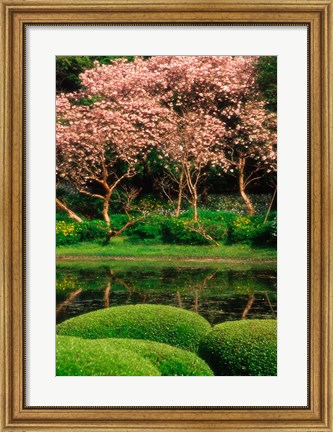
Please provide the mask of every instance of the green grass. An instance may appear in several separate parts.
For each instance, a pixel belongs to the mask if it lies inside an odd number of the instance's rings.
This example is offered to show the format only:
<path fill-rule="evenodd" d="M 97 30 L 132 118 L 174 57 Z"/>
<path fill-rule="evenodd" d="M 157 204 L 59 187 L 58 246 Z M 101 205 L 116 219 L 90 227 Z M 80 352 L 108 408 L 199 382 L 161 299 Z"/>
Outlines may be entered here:
<path fill-rule="evenodd" d="M 86 242 L 73 245 L 57 247 L 57 253 L 58 257 L 77 257 L 81 256 L 88 257 L 128 257 L 149 259 L 178 258 L 204 258 L 258 260 L 276 260 L 277 256 L 277 252 L 275 248 L 261 247 L 255 247 L 243 244 L 239 244 L 215 246 L 216 245 L 204 246 L 174 245 L 155 243 L 149 240 L 136 243 L 131 242 L 128 238 L 125 237 L 113 238 L 107 245 L 102 245 L 101 242 Z"/>
<path fill-rule="evenodd" d="M 67 320 L 57 325 L 57 334 L 67 336 L 74 336 L 86 339 L 118 338 L 139 339 L 149 340 L 164 343 L 191 351 L 196 352 L 201 338 L 209 331 L 211 327 L 207 320 L 196 313 L 170 306 L 141 304 L 137 305 L 118 306 L 87 313 Z"/>
<path fill-rule="evenodd" d="M 216 325 L 201 341 L 199 348 L 199 354 L 210 366 L 216 375 L 227 376 L 275 376 L 277 373 L 277 321 L 269 319 L 265 320 L 254 320 L 231 321 Z"/>
<path fill-rule="evenodd" d="M 215 261 L 213 260 L 203 261 L 199 259 L 193 261 L 191 260 L 171 259 L 164 257 L 157 259 L 151 259 L 142 261 L 137 259 L 128 260 L 124 257 L 117 260 L 111 260 L 105 257 L 99 257 L 95 260 L 93 255 L 92 257 L 73 259 L 59 259 L 57 263 L 57 269 L 61 270 L 80 271 L 104 271 L 110 269 L 116 273 L 121 272 L 144 270 L 153 272 L 166 268 L 173 268 L 177 271 L 189 269 L 204 269 L 208 271 L 218 270 L 219 271 L 230 270 L 243 272 L 257 270 L 276 270 L 276 262 L 268 261 L 260 261 L 252 263 L 249 261 L 236 262 L 238 261 Z"/>
<path fill-rule="evenodd" d="M 154 367 L 158 369 L 163 376 L 213 376 L 213 373 L 207 364 L 195 354 L 166 344 L 151 341 L 128 339 L 111 339 L 85 340 L 79 338 L 75 338 L 67 336 L 57 336 L 57 341 L 60 342 L 60 350 L 65 346 L 74 348 L 79 345 L 81 340 L 83 343 L 82 347 L 94 348 L 97 356 L 99 351 L 121 352 L 126 351 L 130 351 L 142 357 L 147 361 L 151 362 Z M 64 356 L 62 362 L 67 363 L 65 368 L 60 359 L 59 365 L 59 369 L 63 369 L 68 370 L 68 362 Z M 134 356 L 134 361 L 137 359 Z"/>
<path fill-rule="evenodd" d="M 147 359 L 136 353 L 132 350 L 125 349 L 118 346 L 112 347 L 101 340 L 87 341 L 79 338 L 57 337 L 56 356 L 56 375 L 59 376 L 160 376 L 162 372 Z"/>

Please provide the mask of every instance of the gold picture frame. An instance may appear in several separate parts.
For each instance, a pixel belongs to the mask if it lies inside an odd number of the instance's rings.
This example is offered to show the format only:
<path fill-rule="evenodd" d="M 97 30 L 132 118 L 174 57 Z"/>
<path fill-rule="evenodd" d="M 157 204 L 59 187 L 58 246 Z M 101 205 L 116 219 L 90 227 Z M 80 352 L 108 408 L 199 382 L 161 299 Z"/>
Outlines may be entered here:
<path fill-rule="evenodd" d="M 332 137 L 333 123 L 332 96 L 333 72 L 332 57 L 332 0 L 275 0 L 268 2 L 257 0 L 238 2 L 234 0 L 159 0 L 152 2 L 145 0 L 26 0 L 1 0 L 1 113 L 1 220 L 1 327 L 0 369 L 1 373 L 1 406 L 0 417 L 1 431 L 51 431 L 55 430 L 82 431 L 184 431 L 232 431 L 244 430 L 253 432 L 266 430 L 285 431 L 333 431 L 332 414 L 332 288 L 331 284 L 332 258 L 332 186 L 333 182 Z M 63 24 L 67 23 L 84 24 L 121 23 L 212 23 L 244 24 L 307 25 L 309 29 L 309 76 L 310 212 L 309 293 L 309 402 L 307 407 L 282 407 L 250 409 L 176 408 L 107 409 L 102 407 L 80 408 L 29 408 L 24 405 L 25 378 L 24 369 L 24 186 L 24 27 L 28 24 Z"/>

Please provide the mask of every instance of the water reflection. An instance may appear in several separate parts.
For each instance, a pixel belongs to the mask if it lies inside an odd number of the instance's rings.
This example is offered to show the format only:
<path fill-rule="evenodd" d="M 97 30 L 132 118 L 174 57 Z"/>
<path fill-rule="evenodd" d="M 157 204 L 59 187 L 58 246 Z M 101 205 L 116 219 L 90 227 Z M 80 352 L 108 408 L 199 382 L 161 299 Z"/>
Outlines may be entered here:
<path fill-rule="evenodd" d="M 212 324 L 216 324 L 223 321 L 249 318 L 276 318 L 276 268 L 272 265 L 235 265 L 165 264 L 113 262 L 105 264 L 87 263 L 74 263 L 57 266 L 57 323 L 61 322 L 69 318 L 91 311 L 112 306 L 131 304 L 162 304 L 175 306 L 198 312 Z"/>

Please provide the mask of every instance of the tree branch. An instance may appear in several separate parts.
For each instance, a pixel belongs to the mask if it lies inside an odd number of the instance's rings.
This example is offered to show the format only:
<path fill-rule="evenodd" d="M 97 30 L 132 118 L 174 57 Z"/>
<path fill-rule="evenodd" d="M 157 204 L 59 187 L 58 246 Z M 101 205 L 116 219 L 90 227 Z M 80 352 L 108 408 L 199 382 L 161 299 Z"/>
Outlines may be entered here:
<path fill-rule="evenodd" d="M 97 194 L 94 194 L 84 190 L 81 189 L 79 190 L 78 191 L 83 194 L 94 198 L 98 198 L 104 200 L 105 197 L 101 195 Z"/>
<path fill-rule="evenodd" d="M 135 172 L 130 170 L 129 169 L 126 173 L 119 177 L 117 179 L 109 188 L 112 194 L 113 191 L 121 181 L 125 178 L 129 178 L 134 176 L 135 174 Z"/>
<path fill-rule="evenodd" d="M 57 198 L 56 199 L 56 205 L 63 210 L 66 211 L 70 218 L 75 220 L 80 223 L 82 222 L 82 219 L 71 210 Z"/>
<path fill-rule="evenodd" d="M 252 182 L 261 178 L 262 177 L 259 176 L 255 177 L 249 180 L 244 182 L 245 188 Z"/>
<path fill-rule="evenodd" d="M 198 224 L 198 226 L 197 228 L 193 227 L 189 228 L 190 231 L 200 234 L 202 237 L 211 242 L 217 246 L 220 246 L 220 244 L 208 234 L 205 231 L 202 226 Z"/>

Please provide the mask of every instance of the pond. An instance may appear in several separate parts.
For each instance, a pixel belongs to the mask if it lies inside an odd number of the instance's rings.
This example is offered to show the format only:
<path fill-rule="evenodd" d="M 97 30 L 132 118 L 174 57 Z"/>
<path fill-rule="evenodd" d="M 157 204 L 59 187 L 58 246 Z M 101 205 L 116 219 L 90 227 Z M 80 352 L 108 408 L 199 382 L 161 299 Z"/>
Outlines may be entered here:
<path fill-rule="evenodd" d="M 266 263 L 233 263 L 166 261 L 161 262 L 125 261 L 114 261 L 58 262 L 56 287 L 57 307 L 56 311 L 57 323 L 84 313 L 113 306 L 136 304 L 159 304 L 175 306 L 198 312 L 213 325 L 224 321 L 237 320 L 243 318 L 276 318 L 277 308 L 277 279 L 276 264 Z"/>

